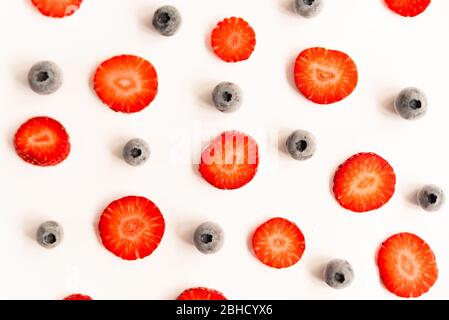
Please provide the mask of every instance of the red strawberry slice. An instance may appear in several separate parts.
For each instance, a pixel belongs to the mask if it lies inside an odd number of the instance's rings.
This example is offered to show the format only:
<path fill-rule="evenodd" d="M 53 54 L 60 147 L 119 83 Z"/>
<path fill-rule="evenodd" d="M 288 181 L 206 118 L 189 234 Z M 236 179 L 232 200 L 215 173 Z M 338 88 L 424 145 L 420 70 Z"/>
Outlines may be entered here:
<path fill-rule="evenodd" d="M 414 17 L 424 12 L 431 3 L 431 0 L 385 0 L 385 2 L 390 9 L 396 13 L 402 16 L 407 17 Z"/>
<path fill-rule="evenodd" d="M 159 245 L 163 236 L 165 228 L 165 224 L 163 216 L 157 206 L 151 201 L 143 197 L 133 196 L 128 196 L 112 202 L 104 211 L 99 222 L 99 232 L 104 246 L 115 255 L 126 260 L 133 260 L 145 258 L 151 254 Z"/>
<path fill-rule="evenodd" d="M 231 17 L 232 18 L 227 18 L 220 22 L 218 24 L 212 33 L 211 40 L 212 47 L 217 56 L 226 62 L 233 62 L 231 63 L 247 60 L 251 55 L 255 49 L 256 41 L 256 35 L 253 29 L 246 21 L 241 18 Z"/>
<path fill-rule="evenodd" d="M 274 218 L 259 226 L 254 234 L 252 242 L 254 251 L 256 256 L 261 262 L 270 267 L 279 269 L 293 266 L 300 260 L 305 250 L 305 240 L 303 234 L 296 224 L 283 218 Z"/>
<path fill-rule="evenodd" d="M 225 296 L 220 292 L 212 289 L 199 287 L 195 288 L 187 289 L 180 294 L 177 299 L 178 300 L 227 300 Z"/>
<path fill-rule="evenodd" d="M 62 300 L 93 300 L 90 296 L 81 294 L 73 294 L 71 295 L 66 297 Z"/>
<path fill-rule="evenodd" d="M 63 126 L 57 121 L 51 118 L 45 117 L 36 117 L 29 120 L 21 126 L 15 134 L 14 143 L 17 154 L 25 161 L 31 164 L 39 166 L 54 166 L 65 160 L 69 155 L 71 146 L 69 140 L 69 136 Z"/>
<path fill-rule="evenodd" d="M 438 270 L 435 256 L 432 250 L 426 242 L 414 234 L 408 233 L 401 233 L 393 236 L 386 240 L 382 245 L 378 253 L 377 262 L 381 278 L 386 288 L 391 292 L 400 297 L 409 298 L 418 297 L 427 292 L 435 283 L 438 277 Z"/>
<path fill-rule="evenodd" d="M 315 103 L 325 105 L 335 103 L 344 99 L 350 95 L 356 88 L 358 81 L 358 74 L 357 67 L 352 58 L 343 52 L 317 47 L 304 50 L 297 58 L 294 69 L 295 81 L 300 92 L 308 99 Z"/>
<path fill-rule="evenodd" d="M 223 133 L 213 141 L 213 143 L 203 151 L 199 168 L 201 174 L 207 182 L 219 189 L 237 189 L 244 186 L 252 180 L 256 174 L 259 162 L 258 150 L 258 146 L 255 140 L 248 135 L 235 131 L 229 131 Z"/>
<path fill-rule="evenodd" d="M 76 12 L 80 7 L 83 0 L 32 0 L 32 2 L 37 9 L 44 15 L 49 17 L 60 18 L 70 16 Z"/>
<path fill-rule="evenodd" d="M 396 177 L 393 169 L 388 162 L 379 156 L 373 153 L 360 153 L 350 158 L 339 167 L 334 177 L 333 191 L 336 199 L 343 208 L 356 212 L 366 212 L 378 209 L 385 205 L 391 198 L 395 191 Z"/>
<path fill-rule="evenodd" d="M 158 89 L 158 78 L 157 73 L 152 64 L 143 58 L 131 55 L 117 56 L 105 61 L 97 68 L 94 78 L 94 88 L 99 98 L 113 110 L 117 112 L 130 113 L 138 112 L 144 109 L 155 99 Z"/>

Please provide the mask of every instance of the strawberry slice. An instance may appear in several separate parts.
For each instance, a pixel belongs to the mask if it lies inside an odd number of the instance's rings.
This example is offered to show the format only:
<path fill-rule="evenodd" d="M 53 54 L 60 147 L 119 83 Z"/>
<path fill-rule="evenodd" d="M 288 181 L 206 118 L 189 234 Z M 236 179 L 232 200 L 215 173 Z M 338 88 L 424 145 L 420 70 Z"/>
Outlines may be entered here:
<path fill-rule="evenodd" d="M 317 47 L 304 50 L 297 58 L 294 69 L 295 81 L 298 89 L 305 97 L 315 103 L 325 105 L 335 103 L 344 99 L 350 95 L 356 88 L 358 81 L 358 74 L 357 67 L 352 58 L 343 52 Z"/>
<path fill-rule="evenodd" d="M 115 255 L 125 260 L 133 260 L 145 258 L 151 254 L 159 245 L 163 236 L 165 228 L 165 224 L 163 216 L 157 206 L 151 201 L 143 197 L 133 196 L 128 196 L 112 202 L 104 211 L 99 222 L 99 232 L 104 246 Z"/>
<path fill-rule="evenodd" d="M 373 153 L 359 153 L 346 161 L 339 167 L 334 177 L 333 191 L 336 199 L 343 208 L 356 212 L 366 212 L 379 209 L 389 201 L 395 192 L 396 177 L 393 169 L 388 162 L 379 156 Z"/>
<path fill-rule="evenodd" d="M 227 300 L 225 296 L 220 292 L 212 289 L 200 287 L 196 288 L 193 288 L 187 289 L 180 294 L 177 299 L 178 300 Z"/>
<path fill-rule="evenodd" d="M 279 269 L 293 266 L 300 260 L 305 250 L 305 240 L 303 234 L 296 224 L 283 218 L 274 218 L 264 223 L 258 227 L 253 236 L 252 242 L 254 251 L 256 256 L 261 262 L 270 267 Z"/>
<path fill-rule="evenodd" d="M 71 295 L 66 297 L 62 300 L 93 300 L 90 296 L 81 294 L 73 294 Z"/>
<path fill-rule="evenodd" d="M 235 131 L 229 131 L 223 133 L 213 141 L 213 143 L 203 151 L 199 168 L 201 174 L 207 182 L 219 189 L 237 189 L 244 186 L 252 180 L 256 174 L 259 162 L 258 150 L 258 146 L 255 140 L 248 135 Z"/>
<path fill-rule="evenodd" d="M 381 278 L 386 288 L 391 292 L 400 297 L 409 298 L 413 298 L 418 297 L 427 292 L 435 283 L 438 277 L 438 270 L 435 256 L 432 250 L 426 242 L 414 234 L 408 233 L 401 233 L 393 236 L 386 240 L 382 245 L 378 253 L 377 262 Z"/>
<path fill-rule="evenodd" d="M 241 18 L 231 17 L 232 18 L 227 18 L 220 22 L 218 24 L 212 33 L 211 40 L 211 45 L 216 55 L 226 62 L 230 62 L 232 63 L 247 60 L 254 51 L 256 43 L 256 35 L 253 29 L 246 21 Z"/>
<path fill-rule="evenodd" d="M 65 17 L 70 16 L 76 12 L 80 7 L 83 0 L 32 0 L 32 2 L 37 9 L 44 15 L 50 17 L 57 18 L 61 18 Z"/>
<path fill-rule="evenodd" d="M 138 112 L 144 109 L 155 99 L 158 89 L 158 78 L 157 73 L 152 64 L 143 58 L 131 55 L 116 56 L 102 63 L 96 71 L 94 78 L 94 88 L 99 98 L 113 110 L 117 112 L 130 113 Z"/>
<path fill-rule="evenodd" d="M 45 117 L 36 117 L 29 120 L 21 126 L 15 134 L 14 143 L 17 154 L 25 161 L 31 164 L 39 166 L 54 166 L 65 160 L 69 155 L 71 146 L 69 140 L 69 136 L 63 126 L 57 121 L 51 118 Z"/>
<path fill-rule="evenodd" d="M 389 8 L 396 13 L 402 16 L 407 17 L 414 17 L 424 12 L 431 3 L 431 0 L 385 0 L 385 2 Z"/>

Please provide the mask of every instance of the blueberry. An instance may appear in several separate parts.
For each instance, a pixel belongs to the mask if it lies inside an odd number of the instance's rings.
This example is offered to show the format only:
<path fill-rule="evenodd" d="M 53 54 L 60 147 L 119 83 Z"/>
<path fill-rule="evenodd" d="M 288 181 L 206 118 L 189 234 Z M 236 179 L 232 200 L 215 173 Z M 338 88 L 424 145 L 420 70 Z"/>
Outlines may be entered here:
<path fill-rule="evenodd" d="M 163 6 L 156 10 L 153 17 L 152 23 L 155 29 L 165 36 L 171 36 L 175 34 L 179 28 L 182 22 L 181 16 L 179 12 L 175 7 L 167 5 L 168 6 Z"/>
<path fill-rule="evenodd" d="M 315 17 L 320 14 L 324 6 L 324 0 L 295 0 L 295 9 L 298 14 L 306 18 L 311 18 Z"/>
<path fill-rule="evenodd" d="M 342 289 L 348 287 L 352 282 L 354 278 L 354 272 L 351 266 L 347 261 L 339 259 L 335 259 L 330 261 L 325 268 L 324 277 L 325 282 L 331 287 L 335 289 Z"/>
<path fill-rule="evenodd" d="M 301 161 L 310 159 L 314 155 L 316 151 L 316 139 L 313 134 L 307 131 L 303 130 L 297 130 L 292 133 L 287 140 L 286 145 L 289 153 L 295 160 L 299 160 Z"/>
<path fill-rule="evenodd" d="M 418 193 L 418 202 L 421 207 L 426 211 L 433 212 L 437 211 L 441 209 L 445 203 L 445 195 L 442 189 L 435 185 L 425 185 Z"/>
<path fill-rule="evenodd" d="M 221 227 L 217 224 L 212 222 L 206 222 L 197 227 L 194 234 L 194 243 L 196 247 L 201 253 L 206 254 L 212 254 L 217 252 L 223 247 L 224 241 L 224 232 Z"/>
<path fill-rule="evenodd" d="M 30 86 L 33 91 L 39 94 L 43 95 L 47 95 L 51 94 L 55 92 L 61 87 L 63 80 L 63 76 L 62 71 L 54 62 L 48 61 L 42 61 L 33 65 L 28 74 L 28 81 Z"/>
<path fill-rule="evenodd" d="M 37 236 L 37 242 L 42 246 L 46 248 L 51 249 L 59 245 L 63 238 L 63 231 L 62 227 L 57 222 L 53 221 L 49 221 L 42 223 L 39 227 L 37 231 L 36 238 Z"/>
<path fill-rule="evenodd" d="M 132 139 L 126 143 L 123 149 L 123 158 L 129 165 L 134 166 L 139 166 L 144 164 L 149 158 L 150 154 L 150 150 L 147 142 L 141 139 Z"/>
<path fill-rule="evenodd" d="M 242 103 L 243 99 L 243 95 L 240 87 L 234 83 L 228 82 L 222 82 L 215 87 L 212 94 L 212 99 L 215 106 L 219 111 L 228 113 L 233 112 L 239 109 Z"/>
<path fill-rule="evenodd" d="M 419 89 L 410 87 L 402 90 L 396 98 L 394 104 L 395 109 L 398 114 L 403 118 L 409 120 L 413 120 L 418 119 L 424 116 L 427 112 L 428 106 L 428 102 L 426 97 L 424 93 Z"/>

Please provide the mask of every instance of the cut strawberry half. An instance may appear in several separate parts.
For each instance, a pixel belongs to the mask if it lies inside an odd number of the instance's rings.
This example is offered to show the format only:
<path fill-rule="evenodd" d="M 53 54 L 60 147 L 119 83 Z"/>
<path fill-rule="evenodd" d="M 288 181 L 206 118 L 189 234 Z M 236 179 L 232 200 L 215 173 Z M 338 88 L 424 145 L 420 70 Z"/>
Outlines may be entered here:
<path fill-rule="evenodd" d="M 90 296 L 81 294 L 73 294 L 71 295 L 66 297 L 62 300 L 93 300 Z"/>
<path fill-rule="evenodd" d="M 381 278 L 386 288 L 391 292 L 400 297 L 411 298 L 418 297 L 427 292 L 435 283 L 438 277 L 438 270 L 435 256 L 432 250 L 426 242 L 414 234 L 408 233 L 401 233 L 393 236 L 386 240 L 382 245 L 378 253 L 377 262 Z"/>
<path fill-rule="evenodd" d="M 94 78 L 94 88 L 99 98 L 113 110 L 117 112 L 130 113 L 138 112 L 144 109 L 155 99 L 158 89 L 158 78 L 157 73 L 152 64 L 143 58 L 131 55 L 117 56 L 105 61 L 97 68 Z"/>
<path fill-rule="evenodd" d="M 70 16 L 76 12 L 80 7 L 83 0 L 32 0 L 32 2 L 37 9 L 44 15 L 50 17 L 57 18 L 61 18 L 65 17 Z"/>
<path fill-rule="evenodd" d="M 385 205 L 391 198 L 395 191 L 396 177 L 393 169 L 388 162 L 376 154 L 372 153 L 360 153 L 350 158 L 339 167 L 334 177 L 333 191 L 336 199 L 343 208 L 356 212 L 366 212 L 378 209 Z"/>
<path fill-rule="evenodd" d="M 17 154 L 25 161 L 31 164 L 39 166 L 54 166 L 65 160 L 69 155 L 71 146 L 69 140 L 69 136 L 63 126 L 57 121 L 48 117 L 36 117 L 29 120 L 21 126 L 15 134 L 14 143 Z"/>
<path fill-rule="evenodd" d="M 237 62 L 247 60 L 254 51 L 256 43 L 256 35 L 253 29 L 246 21 L 241 18 L 231 17 L 232 18 L 227 18 L 220 22 L 218 24 L 212 33 L 211 40 L 211 45 L 216 55 L 226 62 Z"/>
<path fill-rule="evenodd" d="M 407 17 L 414 17 L 424 12 L 431 3 L 431 0 L 385 0 L 385 2 L 389 8 L 396 13 L 402 16 Z"/>
<path fill-rule="evenodd" d="M 295 81 L 298 89 L 305 97 L 315 103 L 325 105 L 338 102 L 349 96 L 356 88 L 358 81 L 358 74 L 357 67 L 353 60 L 345 53 L 339 51 L 326 49 L 324 48 L 316 47 L 304 50 L 297 58 L 294 70 Z"/>
<path fill-rule="evenodd" d="M 203 151 L 199 168 L 201 174 L 207 182 L 219 189 L 237 189 L 244 186 L 252 180 L 256 174 L 259 162 L 258 150 L 258 146 L 255 140 L 248 135 L 235 131 L 229 131 L 223 133 L 213 141 L 214 142 Z"/>
<path fill-rule="evenodd" d="M 253 248 L 256 256 L 261 262 L 270 267 L 279 269 L 293 266 L 300 260 L 305 250 L 305 242 L 304 235 L 295 223 L 283 218 L 275 218 L 266 222 L 257 228 L 253 236 Z"/>
<path fill-rule="evenodd" d="M 220 292 L 212 289 L 200 287 L 196 288 L 193 288 L 187 289 L 180 294 L 177 299 L 178 300 L 227 300 L 225 296 Z"/>
<path fill-rule="evenodd" d="M 99 232 L 104 246 L 115 255 L 126 260 L 133 260 L 145 258 L 151 254 L 159 245 L 163 236 L 165 228 L 165 223 L 162 214 L 156 205 L 151 201 L 143 197 L 133 196 L 128 196 L 112 202 L 104 211 L 99 222 Z"/>

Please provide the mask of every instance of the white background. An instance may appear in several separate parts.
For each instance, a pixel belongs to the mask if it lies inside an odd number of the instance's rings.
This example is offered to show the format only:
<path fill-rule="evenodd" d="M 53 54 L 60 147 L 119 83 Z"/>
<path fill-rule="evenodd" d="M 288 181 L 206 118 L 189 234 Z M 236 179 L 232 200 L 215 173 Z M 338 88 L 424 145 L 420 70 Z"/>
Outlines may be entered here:
<path fill-rule="evenodd" d="M 447 151 L 449 48 L 447 40 L 449 1 L 435 0 L 424 14 L 414 19 L 403 18 L 390 12 L 380 0 L 331 0 L 318 18 L 306 21 L 290 11 L 291 0 L 167 0 L 86 0 L 74 16 L 61 20 L 47 18 L 39 14 L 29 0 L 3 0 L 0 5 L 0 27 L 1 31 L 0 67 L 0 232 L 1 236 L 0 299 L 60 299 L 71 293 L 82 292 L 98 299 L 174 299 L 183 289 L 194 286 L 205 286 L 221 290 L 229 299 L 366 299 L 395 299 L 380 283 L 375 262 L 376 251 L 383 240 L 397 232 L 415 232 L 428 242 L 436 253 L 440 274 L 436 284 L 424 298 L 449 298 L 448 207 L 438 213 L 425 213 L 414 202 L 416 189 L 427 183 L 439 184 L 449 192 L 449 155 Z M 103 248 L 97 234 L 97 221 L 104 207 L 114 199 L 131 194 L 147 196 L 159 206 L 166 220 L 166 232 L 159 248 L 145 260 L 130 262 L 122 261 Z M 109 57 L 124 53 L 137 54 L 153 62 L 159 74 L 160 89 L 156 100 L 142 113 L 131 115 L 116 114 L 100 102 L 91 88 L 91 78 L 98 64 Z M 329 189 L 336 167 L 349 156 L 362 151 L 374 151 L 387 159 L 395 169 L 398 178 L 396 194 L 385 207 L 373 213 L 357 215 L 340 208 Z M 322 46 L 347 52 L 358 64 L 360 80 L 356 91 L 343 102 L 326 107 L 311 104 L 300 95 L 293 83 L 293 62 L 301 50 L 313 46 Z M 254 136 L 260 144 L 261 166 L 252 183 L 237 191 L 220 191 L 207 184 L 195 171 L 201 147 L 220 131 L 233 129 L 243 131 Z M 40 168 L 26 164 L 15 154 L 12 143 L 15 131 L 26 119 L 39 115 L 50 115 L 65 125 L 70 135 L 73 149 L 67 161 L 55 168 Z M 251 233 L 261 222 L 276 216 L 283 216 L 296 222 L 306 237 L 306 250 L 302 260 L 291 269 L 277 270 L 266 267 L 253 256 L 249 243 Z M 257 32 L 257 47 L 250 61 L 227 65 L 215 56 L 209 46 L 210 32 L 219 20 L 233 15 L 244 17 Z M 32 63 L 46 59 L 56 61 L 64 71 L 65 83 L 55 95 L 43 97 L 31 92 L 25 80 Z M 404 86 L 418 86 L 427 93 L 430 103 L 428 116 L 417 122 L 404 121 L 392 112 L 392 98 Z M 206 220 L 217 221 L 225 229 L 227 237 L 224 249 L 214 256 L 202 256 L 190 241 L 195 226 Z M 311 130 L 318 138 L 319 150 L 311 161 L 301 163 L 290 159 L 279 145 L 293 129 Z M 211 107 L 209 95 L 215 84 L 225 80 L 238 83 L 245 92 L 244 107 L 235 114 L 222 114 Z M 331 290 L 320 280 L 323 266 L 330 258 L 345 258 L 353 264 L 357 276 L 352 286 L 344 291 Z M 163 4 L 177 5 L 185 21 L 178 34 L 170 38 L 161 37 L 151 27 L 152 13 Z M 127 166 L 120 158 L 121 146 L 132 137 L 142 137 L 150 143 L 153 154 L 146 166 L 138 168 Z M 37 226 L 47 219 L 58 220 L 65 228 L 65 240 L 54 250 L 44 250 L 33 240 Z"/>

